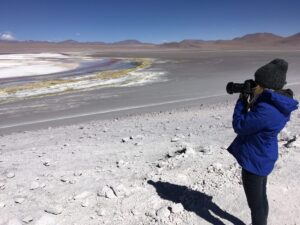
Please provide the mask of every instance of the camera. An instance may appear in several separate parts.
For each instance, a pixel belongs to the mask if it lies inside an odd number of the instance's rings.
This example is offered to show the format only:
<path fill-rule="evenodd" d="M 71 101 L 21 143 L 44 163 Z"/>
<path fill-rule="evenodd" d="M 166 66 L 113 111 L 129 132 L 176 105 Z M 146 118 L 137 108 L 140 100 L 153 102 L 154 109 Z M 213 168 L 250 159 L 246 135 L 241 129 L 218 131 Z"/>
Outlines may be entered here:
<path fill-rule="evenodd" d="M 229 82 L 226 87 L 226 90 L 228 94 L 240 93 L 245 94 L 253 94 L 253 87 L 254 89 L 257 85 L 255 81 L 251 79 L 249 80 L 247 80 L 243 83 L 239 83 Z"/>

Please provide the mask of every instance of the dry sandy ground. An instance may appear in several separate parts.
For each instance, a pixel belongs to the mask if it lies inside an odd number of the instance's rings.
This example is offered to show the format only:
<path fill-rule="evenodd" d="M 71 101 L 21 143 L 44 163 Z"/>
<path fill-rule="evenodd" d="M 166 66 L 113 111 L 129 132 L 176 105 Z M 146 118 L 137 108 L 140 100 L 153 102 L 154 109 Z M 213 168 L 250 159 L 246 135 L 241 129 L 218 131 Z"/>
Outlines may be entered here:
<path fill-rule="evenodd" d="M 221 104 L 207 105 L 164 112 L 130 116 L 75 125 L 13 134 L 0 137 L 0 224 L 16 225 L 23 224 L 48 225 L 75 225 L 110 224 L 138 225 L 147 224 L 175 224 L 179 225 L 208 224 L 250 224 L 250 214 L 243 191 L 240 178 L 240 169 L 226 149 L 235 136 L 231 126 L 231 120 L 234 103 L 230 101 Z M 273 172 L 268 179 L 268 192 L 270 208 L 269 225 L 291 225 L 300 224 L 300 190 L 300 144 L 298 136 L 300 132 L 299 111 L 295 111 L 286 130 L 280 135 L 280 157 Z"/>

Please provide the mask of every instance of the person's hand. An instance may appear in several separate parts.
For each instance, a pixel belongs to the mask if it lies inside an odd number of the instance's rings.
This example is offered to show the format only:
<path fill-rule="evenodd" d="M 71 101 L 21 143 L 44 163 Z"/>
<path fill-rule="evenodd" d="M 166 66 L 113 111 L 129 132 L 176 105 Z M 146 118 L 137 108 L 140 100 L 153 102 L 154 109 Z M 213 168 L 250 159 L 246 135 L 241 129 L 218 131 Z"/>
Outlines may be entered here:
<path fill-rule="evenodd" d="M 239 99 L 242 99 L 243 102 L 246 107 L 250 106 L 249 105 L 248 98 L 249 100 L 249 95 L 244 93 L 240 93 Z"/>
<path fill-rule="evenodd" d="M 247 101 L 248 101 L 248 97 L 249 95 L 244 93 L 240 93 L 239 98 L 244 100 Z"/>

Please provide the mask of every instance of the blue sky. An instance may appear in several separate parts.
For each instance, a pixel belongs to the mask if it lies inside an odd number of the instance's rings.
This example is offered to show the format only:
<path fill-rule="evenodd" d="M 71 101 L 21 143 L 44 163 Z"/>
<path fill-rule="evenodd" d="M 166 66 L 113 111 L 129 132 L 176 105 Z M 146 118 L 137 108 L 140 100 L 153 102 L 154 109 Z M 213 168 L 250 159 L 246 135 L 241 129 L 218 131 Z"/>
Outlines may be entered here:
<path fill-rule="evenodd" d="M 3 39 L 14 38 L 18 40 L 38 40 L 59 41 L 70 39 L 81 41 L 99 41 L 112 42 L 127 39 L 136 39 L 146 42 L 159 43 L 169 41 L 178 41 L 184 39 L 201 39 L 206 40 L 229 39 L 250 33 L 263 32 L 270 32 L 284 36 L 288 36 L 300 32 L 300 0 L 275 0 L 271 1 L 257 0 L 246 1 L 242 0 L 158 0 L 0 0 L 0 34 Z"/>

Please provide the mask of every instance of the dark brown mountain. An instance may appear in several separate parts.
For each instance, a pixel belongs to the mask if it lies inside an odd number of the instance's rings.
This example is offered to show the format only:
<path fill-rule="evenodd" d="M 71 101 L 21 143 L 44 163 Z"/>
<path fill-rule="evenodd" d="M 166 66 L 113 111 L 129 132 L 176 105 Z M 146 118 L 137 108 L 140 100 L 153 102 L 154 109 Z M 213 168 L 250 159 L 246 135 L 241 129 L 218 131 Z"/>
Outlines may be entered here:
<path fill-rule="evenodd" d="M 256 33 L 252 34 L 249 34 L 241 37 L 235 38 L 231 41 L 247 43 L 260 43 L 264 42 L 268 43 L 273 42 L 278 42 L 282 40 L 283 38 L 283 37 L 270 33 Z"/>
<path fill-rule="evenodd" d="M 67 44 L 74 45 L 78 44 L 80 45 L 85 44 L 100 45 L 105 45 L 108 43 L 102 42 L 80 42 L 75 40 L 69 39 L 71 40 L 66 40 L 59 42 L 56 43 L 61 44 Z"/>
<path fill-rule="evenodd" d="M 152 45 L 154 44 L 148 43 L 144 43 L 137 40 L 132 39 L 132 41 L 130 38 L 129 40 L 125 40 L 117 42 L 112 43 L 110 44 L 117 45 Z"/>
<path fill-rule="evenodd" d="M 163 47 L 178 48 L 198 48 L 207 43 L 205 42 L 207 41 L 199 40 L 190 39 L 187 39 L 183 40 L 179 42 L 174 42 L 164 43 L 159 46 Z"/>
<path fill-rule="evenodd" d="M 282 40 L 281 39 L 281 43 L 286 44 L 300 45 L 300 32 L 298 33 L 293 35 L 285 38 Z"/>
<path fill-rule="evenodd" d="M 70 39 L 69 40 L 65 40 L 57 43 L 61 44 L 76 44 L 80 42 Z"/>

